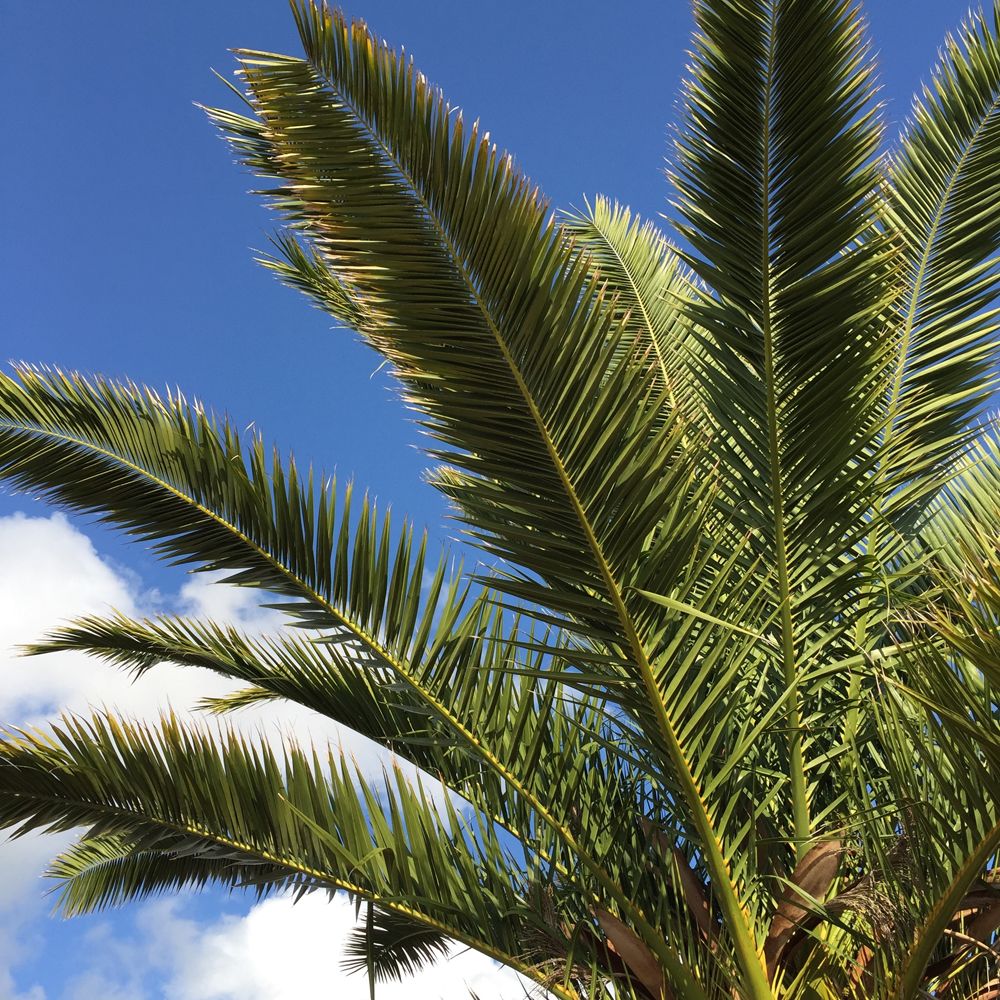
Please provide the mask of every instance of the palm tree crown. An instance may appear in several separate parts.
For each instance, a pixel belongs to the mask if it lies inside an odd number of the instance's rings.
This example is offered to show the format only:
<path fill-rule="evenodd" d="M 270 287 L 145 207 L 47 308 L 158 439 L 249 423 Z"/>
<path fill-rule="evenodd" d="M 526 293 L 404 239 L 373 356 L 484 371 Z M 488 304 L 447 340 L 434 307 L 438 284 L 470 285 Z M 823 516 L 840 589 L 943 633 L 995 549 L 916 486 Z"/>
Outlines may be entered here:
<path fill-rule="evenodd" d="M 348 725 L 445 784 L 452 798 L 394 774 L 374 783 L 339 756 L 291 746 L 282 754 L 233 734 L 169 719 L 147 726 L 103 715 L 68 718 L 50 731 L 7 731 L 0 742 L 0 826 L 85 830 L 52 867 L 67 912 L 83 912 L 186 885 L 346 891 L 369 908 L 353 957 L 375 980 L 412 971 L 454 939 L 510 965 L 556 997 L 664 999 L 1000 997 L 1000 876 L 994 877 L 1000 843 L 1000 442 L 981 412 L 996 384 L 1000 226 L 1000 46 L 997 17 L 974 16 L 949 40 L 901 138 L 887 149 L 865 22 L 853 0 L 695 0 L 696 36 L 671 165 L 677 244 L 604 197 L 579 214 L 554 216 L 536 188 L 403 57 L 340 14 L 306 0 L 292 0 L 303 56 L 238 52 L 247 113 L 207 109 L 286 226 L 264 264 L 370 343 L 388 362 L 430 442 L 434 479 L 489 567 L 467 574 L 350 490 L 281 458 L 198 405 L 135 386 L 22 366 L 0 380 L 0 475 L 12 485 L 120 527 L 171 561 L 218 571 L 284 609 L 288 633 L 263 639 L 208 620 L 89 617 L 59 628 L 34 650 L 85 650 L 141 674 L 163 661 L 206 667 L 240 684 L 208 707 L 221 714 L 261 700 L 289 699 Z"/>

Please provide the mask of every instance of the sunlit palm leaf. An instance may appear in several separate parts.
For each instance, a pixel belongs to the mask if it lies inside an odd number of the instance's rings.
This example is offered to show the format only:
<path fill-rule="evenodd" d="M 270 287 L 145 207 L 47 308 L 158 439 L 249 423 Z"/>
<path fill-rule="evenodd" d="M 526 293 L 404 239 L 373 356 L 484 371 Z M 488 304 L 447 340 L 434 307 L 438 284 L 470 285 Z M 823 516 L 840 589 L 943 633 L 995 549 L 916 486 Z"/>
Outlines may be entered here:
<path fill-rule="evenodd" d="M 878 183 L 875 158 L 880 132 L 875 108 L 873 68 L 857 10 L 845 3 L 756 0 L 749 4 L 696 2 L 696 46 L 675 170 L 682 233 L 696 250 L 689 262 L 710 290 L 691 306 L 707 355 L 699 371 L 709 407 L 721 431 L 716 436 L 725 495 L 757 545 L 776 608 L 777 669 L 785 690 L 791 832 L 801 859 L 815 829 L 810 783 L 809 758 L 824 766 L 832 751 L 805 738 L 814 713 L 829 714 L 831 699 L 816 702 L 801 686 L 802 662 L 842 643 L 848 623 L 842 607 L 864 568 L 862 560 L 844 559 L 851 541 L 863 535 L 867 452 L 879 431 L 878 405 L 886 350 L 881 332 L 887 301 L 886 244 L 869 238 Z"/>
<path fill-rule="evenodd" d="M 603 197 L 597 197 L 584 213 L 567 215 L 565 225 L 579 252 L 588 254 L 604 297 L 615 309 L 615 325 L 624 327 L 625 333 L 618 345 L 622 352 L 635 351 L 653 367 L 666 390 L 670 407 L 681 411 L 694 421 L 700 403 L 690 373 L 692 361 L 688 354 L 697 347 L 684 306 L 693 296 L 692 277 L 665 238 L 651 223 L 644 223 L 626 208 Z"/>
<path fill-rule="evenodd" d="M 890 206 L 899 225 L 906 287 L 901 303 L 900 346 L 890 393 L 889 453 L 884 460 L 892 483 L 914 482 L 918 494 L 935 484 L 926 476 L 956 455 L 967 440 L 973 417 L 995 388 L 997 255 L 1000 244 L 1000 170 L 995 153 L 1000 136 L 1000 47 L 995 30 L 981 13 L 971 17 L 956 37 L 947 38 L 939 66 L 914 105 L 911 121 L 892 164 Z"/>
<path fill-rule="evenodd" d="M 325 762 L 291 747 L 280 758 L 262 744 L 252 745 L 234 735 L 187 728 L 168 718 L 157 726 L 132 725 L 103 716 L 87 720 L 67 719 L 50 734 L 9 732 L 0 745 L 0 822 L 14 827 L 64 829 L 87 825 L 91 836 L 119 837 L 136 845 L 151 841 L 158 850 L 233 854 L 243 863 L 250 859 L 287 870 L 288 875 L 371 899 L 519 967 L 525 919 L 532 919 L 489 826 L 463 819 L 449 804 L 435 805 L 427 792 L 394 775 L 376 787 L 334 757 Z"/>

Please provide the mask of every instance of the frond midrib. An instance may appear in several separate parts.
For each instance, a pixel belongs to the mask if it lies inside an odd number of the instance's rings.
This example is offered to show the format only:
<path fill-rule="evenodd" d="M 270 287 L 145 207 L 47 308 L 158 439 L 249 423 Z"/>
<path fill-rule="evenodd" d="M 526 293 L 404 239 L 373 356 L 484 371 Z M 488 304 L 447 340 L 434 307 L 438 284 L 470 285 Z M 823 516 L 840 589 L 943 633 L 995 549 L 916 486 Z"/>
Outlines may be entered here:
<path fill-rule="evenodd" d="M 794 625 L 791 608 L 792 596 L 785 531 L 785 519 L 774 349 L 774 337 L 771 312 L 772 290 L 770 233 L 772 210 L 771 171 L 771 135 L 774 110 L 773 77 L 777 8 L 773 3 L 769 5 L 768 44 L 764 84 L 765 92 L 763 117 L 761 195 L 761 253 L 762 299 L 761 322 L 764 345 L 764 391 L 770 456 L 769 469 L 782 640 L 781 647 L 782 665 L 788 703 L 787 721 L 796 858 L 801 861 L 808 849 L 811 833 L 806 776 L 807 765 L 802 747 L 802 724 L 798 701 L 798 674 L 795 649 Z"/>

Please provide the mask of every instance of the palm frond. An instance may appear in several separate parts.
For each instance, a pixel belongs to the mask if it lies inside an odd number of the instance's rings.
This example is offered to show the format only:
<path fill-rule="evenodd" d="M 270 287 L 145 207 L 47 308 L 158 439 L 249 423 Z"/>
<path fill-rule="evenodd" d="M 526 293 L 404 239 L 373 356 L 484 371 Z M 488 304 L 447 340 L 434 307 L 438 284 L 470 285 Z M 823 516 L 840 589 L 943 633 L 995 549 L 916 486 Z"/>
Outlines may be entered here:
<path fill-rule="evenodd" d="M 603 712 L 588 700 L 565 698 L 543 667 L 560 647 L 553 636 L 525 660 L 525 636 L 504 636 L 504 618 L 484 604 L 478 622 L 464 630 L 448 652 L 393 672 L 357 657 L 348 645 L 293 637 L 252 637 L 214 623 L 165 618 L 152 621 L 92 617 L 67 625 L 30 649 L 34 654 L 76 649 L 141 674 L 163 661 L 202 668 L 254 685 L 223 701 L 227 709 L 275 697 L 296 701 L 349 727 L 438 778 L 495 823 L 522 841 L 520 849 L 566 878 L 575 879 L 608 903 L 658 914 L 658 920 L 686 933 L 689 922 L 663 889 L 677 878 L 669 873 L 651 879 L 642 854 L 641 816 L 664 808 L 665 792 L 653 793 L 643 772 L 617 746 Z"/>
<path fill-rule="evenodd" d="M 1000 850 L 1000 816 L 996 808 L 996 792 L 1000 785 L 1000 719 L 993 701 L 992 684 L 985 681 L 974 665 L 950 663 L 934 650 L 926 648 L 908 657 L 912 671 L 905 684 L 897 683 L 882 720 L 883 739 L 900 802 L 910 858 L 902 884 L 897 878 L 896 893 L 905 893 L 907 923 L 897 929 L 898 956 L 888 967 L 893 968 L 898 996 L 910 998 L 924 995 L 944 973 L 955 975 L 956 944 L 951 932 L 959 931 L 995 901 L 993 892 L 982 882 Z"/>
<path fill-rule="evenodd" d="M 283 183 L 272 195 L 275 204 L 310 241 L 331 272 L 380 309 L 362 331 L 390 359 L 448 462 L 468 472 L 448 493 L 461 503 L 475 535 L 495 553 L 546 581 L 532 590 L 538 604 L 581 619 L 589 602 L 591 629 L 615 615 L 598 562 L 630 564 L 658 520 L 655 501 L 684 486 L 668 467 L 681 432 L 659 426 L 660 393 L 635 373 L 632 359 L 611 363 L 619 339 L 587 285 L 590 275 L 546 216 L 546 206 L 512 164 L 465 124 L 409 64 L 370 37 L 363 24 L 349 25 L 338 15 L 305 4 L 296 6 L 306 61 L 243 53 L 243 73 L 260 120 L 233 127 L 229 116 L 214 116 L 252 168 Z M 610 510 L 628 505 L 631 530 L 614 534 L 592 523 L 613 477 L 620 495 Z M 505 482 L 506 516 L 501 520 L 494 500 L 494 483 Z M 255 127 L 257 137 L 248 153 L 241 137 Z M 511 288 L 526 282 L 510 313 Z M 598 542 L 615 549 L 593 555 Z M 525 580 L 518 597 L 531 589 Z"/>
<path fill-rule="evenodd" d="M 891 164 L 889 205 L 901 242 L 901 272 L 905 279 L 905 293 L 900 303 L 900 344 L 889 396 L 888 452 L 884 458 L 886 475 L 893 484 L 911 483 L 910 501 L 936 484 L 928 476 L 957 456 L 969 439 L 972 419 L 996 387 L 996 254 L 1000 246 L 1000 170 L 994 152 L 1000 136 L 1000 45 L 995 27 L 981 13 L 972 15 L 956 36 L 947 38 L 937 70 L 915 102 L 910 123 Z"/>
<path fill-rule="evenodd" d="M 148 390 L 23 369 L 20 378 L 0 382 L 0 466 L 8 479 L 71 508 L 95 513 L 156 544 L 167 556 L 230 572 L 229 581 L 262 588 L 294 598 L 287 608 L 301 624 L 324 629 L 326 642 L 398 673 L 410 687 L 420 687 L 426 708 L 447 721 L 498 780 L 520 788 L 530 805 L 517 807 L 538 813 L 538 799 L 504 762 L 504 755 L 537 757 L 545 742 L 539 740 L 520 746 L 509 740 L 500 754 L 484 750 L 485 745 L 425 683 L 450 691 L 468 663 L 462 658 L 475 643 L 476 608 L 462 620 L 463 590 L 456 581 L 445 586 L 446 563 L 440 562 L 428 594 L 424 594 L 423 545 L 415 548 L 406 530 L 394 547 L 389 523 L 364 502 L 356 522 L 345 508 L 338 519 L 333 486 L 317 489 L 309 479 L 302 483 L 292 464 L 286 472 L 276 460 L 269 465 L 258 438 L 245 460 L 236 432 L 226 423 L 215 429 L 209 416 L 177 399 L 164 401 Z M 613 898 L 627 910 L 639 913 L 615 879 L 593 857 L 587 862 Z M 567 824 L 540 810 L 559 840 L 567 837 Z M 490 704 L 485 695 L 469 704 L 477 716 L 486 717 Z M 564 746 L 553 739 L 559 750 L 555 760 L 571 759 L 574 740 Z M 452 631 L 466 620 L 469 630 L 452 641 Z"/>
<path fill-rule="evenodd" d="M 436 805 L 425 790 L 396 774 L 377 786 L 367 784 L 347 763 L 332 756 L 326 761 L 290 746 L 279 759 L 266 745 L 250 743 L 231 732 L 217 733 L 185 726 L 169 717 L 157 725 L 132 724 L 98 715 L 90 719 L 66 718 L 49 733 L 8 731 L 0 743 L 0 823 L 22 834 L 30 830 L 88 827 L 87 840 L 110 837 L 165 852 L 225 858 L 229 851 L 243 864 L 255 860 L 323 888 L 346 891 L 440 931 L 530 974 L 521 952 L 525 929 L 535 920 L 501 847 L 487 825 L 461 815 L 446 801 Z"/>
<path fill-rule="evenodd" d="M 953 572 L 960 572 L 969 565 L 970 554 L 975 559 L 984 558 L 990 545 L 989 538 L 1000 532 L 1000 441 L 996 421 L 992 420 L 978 428 L 977 436 L 964 450 L 959 458 L 940 473 L 941 484 L 937 492 L 926 501 L 907 538 L 908 545 L 898 558 L 901 563 L 909 559 L 919 562 L 920 554 L 926 554 L 936 565 L 946 564 Z"/>
<path fill-rule="evenodd" d="M 436 929 L 423 926 L 398 914 L 367 904 L 367 922 L 354 929 L 344 947 L 343 969 L 349 973 L 364 972 L 376 982 L 399 981 L 415 974 L 425 966 L 447 955 L 452 943 Z"/>
<path fill-rule="evenodd" d="M 157 848 L 139 847 L 116 836 L 90 837 L 77 842 L 55 859 L 46 874 L 57 881 L 58 908 L 67 916 L 90 913 L 182 889 L 201 889 L 211 883 L 230 890 L 251 889 L 259 898 L 277 891 L 293 891 L 297 896 L 316 889 L 313 880 L 292 874 L 284 866 L 267 864 L 251 855 L 243 862 L 231 848 L 213 854 L 203 843 L 187 850 L 166 848 L 160 839 Z M 401 980 L 448 953 L 453 943 L 442 931 L 367 902 L 374 919 L 353 930 L 344 947 L 343 967 L 347 972 L 368 971 L 378 981 Z"/>
<path fill-rule="evenodd" d="M 677 145 L 675 177 L 682 232 L 696 252 L 687 259 L 708 290 L 691 307 L 708 359 L 699 372 L 714 421 L 723 495 L 756 545 L 777 610 L 778 668 L 786 689 L 793 825 L 800 857 L 812 836 L 803 717 L 812 711 L 798 685 L 803 660 L 846 641 L 849 620 L 842 612 L 865 569 L 864 557 L 848 554 L 864 534 L 872 452 L 880 427 L 879 407 L 888 355 L 882 331 L 891 294 L 887 271 L 888 242 L 872 237 L 878 179 L 875 157 L 880 137 L 872 59 L 857 8 L 840 0 L 755 0 L 749 3 L 698 1 L 693 73 L 687 85 L 685 119 Z"/>
<path fill-rule="evenodd" d="M 577 824 L 576 841 L 611 817 L 599 807 L 600 797 L 618 801 L 612 790 L 616 780 L 611 761 L 583 759 L 580 748 L 601 725 L 601 717 L 586 701 L 555 700 L 556 686 L 525 675 L 533 667 L 540 676 L 543 656 L 523 657 L 524 637 L 503 636 L 504 618 L 487 605 L 481 605 L 473 621 L 434 657 L 396 670 L 370 661 L 349 644 L 290 635 L 252 637 L 233 627 L 180 618 L 135 621 L 120 615 L 105 618 L 94 616 L 68 624 L 27 650 L 35 654 L 72 650 L 93 655 L 140 675 L 162 662 L 197 667 L 252 685 L 251 693 L 236 692 L 234 706 L 257 702 L 265 697 L 287 699 L 343 724 L 437 777 L 514 830 L 531 828 L 539 818 L 521 814 L 520 793 L 530 788 L 529 803 L 546 803 L 543 810 L 565 831 L 572 805 L 590 802 L 586 825 Z M 567 794 L 555 774 L 576 773 L 571 795 L 559 801 L 553 793 Z M 469 676 L 477 678 L 475 698 L 464 689 Z M 491 778 L 489 763 L 499 770 Z"/>
<path fill-rule="evenodd" d="M 317 307 L 330 314 L 342 324 L 353 330 L 365 330 L 370 324 L 364 304 L 356 292 L 334 274 L 317 254 L 304 246 L 289 233 L 279 233 L 271 239 L 276 253 L 263 255 L 257 258 L 258 262 L 273 273 L 285 284 L 305 294 L 314 301 Z"/>
<path fill-rule="evenodd" d="M 45 874 L 54 880 L 58 908 L 66 917 L 92 913 L 184 889 L 200 890 L 211 884 L 231 891 L 250 889 L 259 898 L 276 891 L 307 892 L 315 886 L 315 882 L 278 864 L 272 864 L 250 854 L 242 860 L 238 852 L 230 848 L 213 850 L 202 842 L 185 844 L 181 838 L 157 837 L 152 840 L 157 846 L 137 845 L 119 836 L 84 837 L 58 856 Z"/>
<path fill-rule="evenodd" d="M 894 526 L 896 551 L 891 564 L 891 582 L 896 591 L 896 603 L 913 611 L 916 606 L 939 611 L 964 590 L 976 587 L 989 560 L 995 537 L 1000 530 L 1000 442 L 995 421 L 990 421 L 979 428 L 977 436 L 951 465 L 938 471 L 939 488 L 922 502 L 913 513 Z M 960 617 L 968 607 L 961 602 L 952 609 Z M 950 582 L 950 586 L 940 587 L 942 572 Z"/>
<path fill-rule="evenodd" d="M 697 347 L 683 303 L 693 298 L 692 276 L 683 265 L 677 252 L 653 224 L 633 215 L 628 208 L 599 195 L 583 212 L 567 214 L 563 222 L 576 250 L 587 255 L 604 298 L 614 309 L 614 325 L 624 330 L 618 349 L 623 353 L 634 352 L 649 361 L 666 390 L 670 408 L 681 410 L 690 420 L 696 420 L 699 401 L 691 375 L 692 359 L 687 355 Z"/>
<path fill-rule="evenodd" d="M 346 892 L 366 915 L 348 962 L 377 981 L 405 976 L 458 941 L 511 966 L 558 997 L 629 1000 L 974 998 L 995 992 L 1000 899 L 1000 554 L 1000 444 L 973 419 L 996 382 L 1000 92 L 1000 17 L 973 16 L 948 45 L 895 154 L 883 158 L 874 64 L 856 0 L 695 0 L 696 34 L 673 175 L 685 250 L 608 198 L 573 216 L 553 216 L 539 190 L 404 57 L 319 0 L 291 0 L 303 57 L 238 50 L 246 112 L 208 109 L 285 227 L 260 262 L 382 353 L 440 464 L 431 477 L 488 563 L 468 576 L 445 555 L 429 567 L 425 540 L 376 509 L 176 394 L 23 366 L 0 378 L 0 480 L 124 530 L 172 562 L 215 571 L 285 612 L 288 631 L 258 636 L 209 621 L 92 616 L 66 625 L 28 651 L 78 650 L 142 676 L 161 662 L 209 669 L 239 687 L 202 705 L 216 715 L 208 726 L 69 717 L 49 732 L 0 732 L 0 827 L 85 831 L 52 867 L 66 912 L 83 912 L 183 888 Z M 219 722 L 227 711 L 283 698 L 366 735 L 406 764 L 372 781 L 340 755 L 240 738 Z"/>
<path fill-rule="evenodd" d="M 409 736 L 420 737 L 427 756 L 418 753 L 415 763 L 429 771 L 437 768 L 440 754 L 431 751 L 434 746 L 455 746 L 455 735 L 442 727 L 435 740 L 428 739 L 428 727 L 435 724 L 424 703 L 412 690 L 400 685 L 398 675 L 384 664 L 374 663 L 351 643 L 334 643 L 288 634 L 251 636 L 232 626 L 175 617 L 137 621 L 120 614 L 108 617 L 92 616 L 69 623 L 25 650 L 35 655 L 71 650 L 87 653 L 141 676 L 161 662 L 204 668 L 229 679 L 247 683 L 260 693 L 254 697 L 242 696 L 236 700 L 286 699 L 346 725 L 395 752 Z"/>
<path fill-rule="evenodd" d="M 339 501 L 334 481 L 317 482 L 310 469 L 303 477 L 292 460 L 284 466 L 276 454 L 269 456 L 259 435 L 245 445 L 229 420 L 218 420 L 180 395 L 164 398 L 147 388 L 20 366 L 14 378 L 0 374 L 0 476 L 19 488 L 75 511 L 95 515 L 140 540 L 154 543 L 155 552 L 174 563 L 225 572 L 230 583 L 274 593 L 287 600 L 281 605 L 300 625 L 326 630 L 367 647 L 374 656 L 383 642 L 405 645 L 425 640 L 430 618 L 422 614 L 425 542 L 414 544 L 412 528 L 404 524 L 394 545 L 389 519 L 380 517 L 366 496 L 353 524 L 350 486 Z M 428 600 L 431 604 L 443 587 L 447 568 L 442 560 Z M 442 607 L 433 609 L 448 618 L 456 612 Z"/>

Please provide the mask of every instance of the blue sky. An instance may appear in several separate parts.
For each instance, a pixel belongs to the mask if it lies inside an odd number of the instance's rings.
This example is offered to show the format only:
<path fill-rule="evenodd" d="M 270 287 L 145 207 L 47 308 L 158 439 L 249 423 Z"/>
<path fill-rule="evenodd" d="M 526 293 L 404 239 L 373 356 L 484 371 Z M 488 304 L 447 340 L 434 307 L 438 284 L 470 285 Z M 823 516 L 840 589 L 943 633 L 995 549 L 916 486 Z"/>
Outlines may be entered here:
<path fill-rule="evenodd" d="M 252 185 L 191 102 L 227 102 L 227 93 L 209 69 L 231 74 L 230 46 L 295 51 L 292 24 L 283 0 L 174 0 L 170 3 L 20 3 L 0 2 L 0 82 L 5 100 L 6 154 L 0 164 L 4 203 L 0 259 L 0 327 L 5 357 L 130 377 L 158 386 L 177 385 L 248 424 L 251 420 L 279 445 L 356 481 L 443 536 L 442 504 L 419 479 L 424 465 L 417 439 L 374 355 L 254 264 L 250 247 L 262 247 L 275 220 L 246 192 Z M 559 206 L 569 207 L 598 192 L 614 195 L 648 217 L 668 211 L 664 164 L 691 23 L 687 0 L 611 4 L 586 2 L 356 0 L 347 10 L 368 20 L 375 31 L 414 54 L 420 68 L 472 117 L 479 117 Z M 876 0 L 867 4 L 891 121 L 901 122 L 918 81 L 926 77 L 944 33 L 958 22 L 967 7 L 951 0 Z M 91 1000 L 99 987 L 78 983 L 81 958 L 97 926 L 102 934 L 132 934 L 133 916 L 75 927 L 36 921 L 20 931 L 24 957 L 3 1000 L 37 986 L 47 999 Z M 147 603 L 177 603 L 182 581 L 108 535 L 87 527 L 100 553 Z M 0 520 L 16 511 L 48 513 L 23 498 L 0 498 Z M 192 919 L 206 920 L 223 904 L 215 896 L 184 911 Z M 150 965 L 140 986 L 155 1000 L 157 971 Z M 225 904 L 232 914 L 246 912 L 242 904 Z"/>

